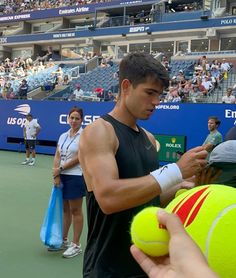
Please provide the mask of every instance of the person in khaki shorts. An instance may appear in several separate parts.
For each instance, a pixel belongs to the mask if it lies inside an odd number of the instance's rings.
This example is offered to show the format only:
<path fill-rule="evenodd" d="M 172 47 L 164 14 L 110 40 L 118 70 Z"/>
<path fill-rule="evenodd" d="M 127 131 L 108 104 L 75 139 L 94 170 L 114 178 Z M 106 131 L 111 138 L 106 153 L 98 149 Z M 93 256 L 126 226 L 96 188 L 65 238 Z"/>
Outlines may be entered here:
<path fill-rule="evenodd" d="M 23 129 L 25 142 L 26 155 L 26 159 L 20 164 L 24 165 L 28 165 L 31 166 L 35 165 L 35 160 L 36 154 L 35 150 L 36 140 L 37 136 L 41 129 L 40 125 L 38 124 L 37 119 L 33 119 L 33 118 L 32 114 L 27 114 L 26 117 L 27 120 L 25 125 Z M 31 161 L 30 159 L 30 155 L 32 156 Z"/>

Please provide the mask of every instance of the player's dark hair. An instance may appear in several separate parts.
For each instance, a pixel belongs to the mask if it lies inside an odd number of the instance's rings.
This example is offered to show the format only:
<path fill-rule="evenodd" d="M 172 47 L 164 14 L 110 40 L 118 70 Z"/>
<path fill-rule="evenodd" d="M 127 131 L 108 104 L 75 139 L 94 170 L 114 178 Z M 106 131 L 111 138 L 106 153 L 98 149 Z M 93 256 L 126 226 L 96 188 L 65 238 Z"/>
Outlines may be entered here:
<path fill-rule="evenodd" d="M 143 83 L 149 78 L 153 78 L 155 81 L 163 83 L 163 87 L 166 88 L 169 86 L 169 76 L 167 71 L 165 67 L 150 54 L 144 53 L 131 53 L 124 57 L 120 63 L 119 70 L 119 85 L 121 89 L 121 84 L 124 79 L 128 79 L 132 84 L 135 87 L 141 83 Z"/>

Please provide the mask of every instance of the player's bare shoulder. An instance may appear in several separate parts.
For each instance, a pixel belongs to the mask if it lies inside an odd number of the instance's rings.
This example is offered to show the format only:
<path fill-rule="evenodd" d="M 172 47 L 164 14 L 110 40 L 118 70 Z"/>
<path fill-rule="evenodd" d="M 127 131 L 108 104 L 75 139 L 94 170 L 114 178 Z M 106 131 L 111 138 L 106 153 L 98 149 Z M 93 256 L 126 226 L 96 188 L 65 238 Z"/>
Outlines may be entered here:
<path fill-rule="evenodd" d="M 103 144 L 112 144 L 112 145 L 117 143 L 117 139 L 113 126 L 107 121 L 102 118 L 98 118 L 92 123 L 85 127 L 82 134 L 81 139 L 81 140 L 85 140 L 85 142 L 89 143 L 89 142 L 93 143 L 95 142 L 101 146 Z"/>

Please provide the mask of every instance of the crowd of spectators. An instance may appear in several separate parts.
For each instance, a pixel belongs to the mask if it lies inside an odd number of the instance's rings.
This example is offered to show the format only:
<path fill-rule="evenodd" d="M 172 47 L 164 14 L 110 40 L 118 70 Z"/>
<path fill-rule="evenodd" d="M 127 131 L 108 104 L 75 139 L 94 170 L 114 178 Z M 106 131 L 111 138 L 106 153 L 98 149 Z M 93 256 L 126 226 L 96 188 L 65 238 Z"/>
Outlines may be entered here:
<path fill-rule="evenodd" d="M 183 70 L 180 69 L 177 74 L 171 78 L 169 87 L 163 94 L 161 98 L 161 102 L 197 102 L 207 98 L 212 92 L 215 89 L 221 87 L 221 80 L 226 79 L 232 66 L 231 64 L 224 59 L 221 62 L 217 60 L 208 61 L 206 56 L 202 56 L 195 65 L 193 74 L 190 78 L 186 78 Z M 26 99 L 29 91 L 29 86 L 27 82 L 27 78 L 38 74 L 48 68 L 55 66 L 55 64 L 50 56 L 50 52 L 49 50 L 45 57 L 38 57 L 34 62 L 30 57 L 25 59 L 19 57 L 12 60 L 7 58 L 0 63 L 0 98 L 7 99 L 13 99 L 17 98 Z M 70 73 L 65 74 L 59 65 L 55 70 L 51 72 L 51 84 L 41 84 L 42 88 L 45 90 L 53 91 L 57 85 L 70 86 L 72 78 Z M 93 100 L 108 101 L 115 101 L 118 90 L 118 85 L 117 85 L 115 89 L 105 90 L 101 87 L 94 88 L 94 91 L 89 94 Z M 89 92 L 82 90 L 80 84 L 72 83 L 76 84 L 70 97 L 69 100 L 83 100 L 83 96 Z M 236 101 L 234 93 L 234 89 L 228 88 L 223 98 L 222 96 L 222 103 L 235 103 Z M 114 63 L 112 56 L 104 56 L 99 59 L 99 67 L 101 68 L 112 67 Z M 166 68 L 167 70 L 171 71 L 171 64 L 167 58 L 163 56 L 162 63 Z M 118 84 L 118 73 L 115 73 L 113 78 L 116 79 Z M 14 86 L 16 80 L 18 83 L 18 87 Z"/>
<path fill-rule="evenodd" d="M 28 0 L 4 0 L 0 6 L 0 14 L 4 14 L 21 13 L 31 11 L 42 10 L 56 8 L 64 7 L 69 6 L 84 5 L 102 2 L 111 2 L 111 0 L 58 0 L 47 0 L 49 1 L 41 0 L 32 1 Z"/>
<path fill-rule="evenodd" d="M 206 99 L 213 90 L 217 88 L 220 88 L 220 84 L 223 79 L 227 79 L 230 70 L 232 65 L 224 59 L 221 62 L 217 60 L 208 61 L 206 56 L 202 56 L 199 60 L 194 66 L 194 70 L 192 78 L 186 79 L 184 72 L 180 69 L 178 73 L 171 79 L 169 88 L 164 94 L 162 98 L 162 102 L 197 102 L 205 98 Z M 168 59 L 164 57 L 162 63 L 167 69 L 167 70 L 171 71 L 171 67 Z"/>
<path fill-rule="evenodd" d="M 42 71 L 55 65 L 53 61 L 45 62 L 41 60 L 37 60 L 33 61 L 31 57 L 24 59 L 20 57 L 12 59 L 8 58 L 0 62 L 0 98 L 7 99 L 22 98 L 26 98 L 25 93 L 26 91 L 26 96 L 29 88 L 27 82 L 28 77 L 36 75 Z M 25 88 L 23 93 L 21 88 Z M 19 83 L 18 87 L 14 86 Z"/>

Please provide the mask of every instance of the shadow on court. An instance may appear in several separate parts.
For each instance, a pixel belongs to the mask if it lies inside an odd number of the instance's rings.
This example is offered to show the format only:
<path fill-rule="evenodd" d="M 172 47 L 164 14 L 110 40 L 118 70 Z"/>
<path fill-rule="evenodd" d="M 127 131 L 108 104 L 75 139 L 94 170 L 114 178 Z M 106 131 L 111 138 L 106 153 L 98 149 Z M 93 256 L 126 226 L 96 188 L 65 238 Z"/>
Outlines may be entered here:
<path fill-rule="evenodd" d="M 51 175 L 52 171 L 53 156 L 41 155 L 37 155 L 35 166 L 24 166 L 20 164 L 25 158 L 24 153 L 0 151 L 0 171 L 1 175 L 0 190 L 0 219 L 1 223 L 0 227 L 0 277 L 11 278 L 67 278 L 82 278 L 82 263 L 83 257 L 82 255 L 69 259 L 65 259 L 61 257 L 61 252 L 48 252 L 46 248 L 41 242 L 39 236 L 40 229 L 51 191 L 52 181 Z M 85 244 L 85 240 L 87 227 L 84 227 L 81 241 L 84 250 Z M 85 211 L 85 200 L 84 202 L 84 213 Z"/>

